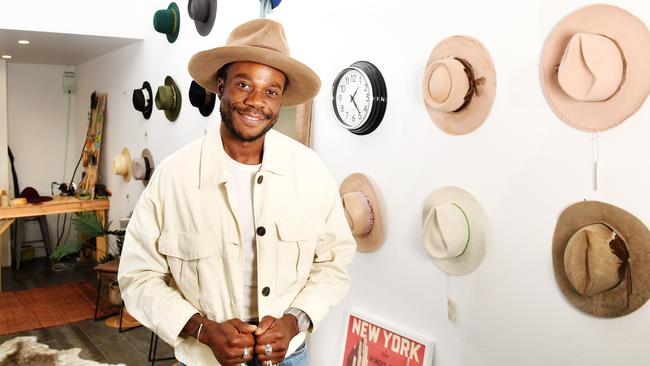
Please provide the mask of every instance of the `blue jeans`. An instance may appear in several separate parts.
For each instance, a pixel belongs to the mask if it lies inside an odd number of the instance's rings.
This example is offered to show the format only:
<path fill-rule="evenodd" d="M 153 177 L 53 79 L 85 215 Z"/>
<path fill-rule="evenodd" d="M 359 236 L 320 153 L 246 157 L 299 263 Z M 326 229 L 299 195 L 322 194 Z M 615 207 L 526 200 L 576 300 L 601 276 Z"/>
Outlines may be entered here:
<path fill-rule="evenodd" d="M 304 342 L 296 351 L 287 357 L 281 362 L 280 366 L 309 366 L 309 354 L 308 349 Z M 247 365 L 254 366 L 264 366 L 256 357 Z M 186 364 L 180 363 L 180 366 L 187 366 Z"/>

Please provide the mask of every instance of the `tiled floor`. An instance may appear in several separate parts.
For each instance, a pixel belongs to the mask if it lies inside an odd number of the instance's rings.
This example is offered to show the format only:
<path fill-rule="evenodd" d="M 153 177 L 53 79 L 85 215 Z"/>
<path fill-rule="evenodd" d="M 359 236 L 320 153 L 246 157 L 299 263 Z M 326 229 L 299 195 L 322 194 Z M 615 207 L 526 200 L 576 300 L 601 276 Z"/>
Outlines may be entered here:
<path fill-rule="evenodd" d="M 79 323 L 51 328 L 35 330 L 8 335 L 0 335 L 0 344 L 17 336 L 33 335 L 38 337 L 39 342 L 46 344 L 55 349 L 66 349 L 75 347 L 83 350 L 79 355 L 83 358 L 108 363 L 124 363 L 130 366 L 149 365 L 148 356 L 151 332 L 143 327 L 120 333 L 115 329 L 105 326 L 103 321 L 88 320 Z M 87 279 L 95 280 L 91 265 L 78 264 L 74 268 L 59 272 L 52 271 L 48 263 L 45 259 L 40 258 L 32 261 L 21 263 L 20 271 L 16 272 L 11 268 L 2 268 L 2 291 L 13 291 L 48 286 Z M 166 357 L 174 355 L 172 349 L 163 342 L 159 340 L 157 353 L 158 357 Z M 175 361 L 158 361 L 155 365 L 172 365 Z"/>

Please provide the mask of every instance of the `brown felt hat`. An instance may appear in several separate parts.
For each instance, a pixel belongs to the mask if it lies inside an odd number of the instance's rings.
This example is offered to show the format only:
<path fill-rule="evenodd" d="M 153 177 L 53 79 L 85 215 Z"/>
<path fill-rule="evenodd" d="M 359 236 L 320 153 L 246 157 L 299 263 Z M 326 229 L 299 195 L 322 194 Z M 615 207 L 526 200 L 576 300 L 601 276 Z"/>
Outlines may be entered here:
<path fill-rule="evenodd" d="M 256 19 L 240 25 L 233 30 L 226 41 L 226 46 L 206 50 L 193 55 L 188 64 L 189 73 L 195 81 L 206 89 L 218 94 L 216 73 L 223 66 L 231 62 L 244 61 L 250 61 L 270 66 L 283 72 L 287 78 L 289 83 L 282 97 L 282 106 L 291 106 L 301 104 L 310 100 L 319 92 L 321 80 L 312 69 L 291 57 L 287 40 L 282 25 L 277 22 L 267 19 Z"/>
<path fill-rule="evenodd" d="M 374 188 L 368 177 L 359 173 L 354 173 L 346 178 L 341 185 L 340 189 L 340 193 L 347 220 L 357 244 L 357 250 L 363 252 L 370 252 L 376 250 L 383 244 L 386 235 L 379 202 Z"/>
<path fill-rule="evenodd" d="M 541 77 L 545 95 L 554 112 L 567 124 L 577 129 L 587 131 L 602 131 L 616 126 L 636 112 L 642 105 L 650 92 L 650 33 L 643 22 L 632 14 L 620 8 L 611 5 L 597 4 L 578 9 L 561 20 L 551 32 L 544 46 L 541 61 Z"/>
<path fill-rule="evenodd" d="M 628 314 L 642 306 L 650 296 L 650 231 L 639 219 L 622 209 L 606 203 L 595 201 L 584 201 L 572 205 L 565 209 L 558 219 L 553 239 L 552 252 L 555 277 L 560 288 L 568 300 L 579 309 L 589 314 L 600 317 L 616 317 Z"/>

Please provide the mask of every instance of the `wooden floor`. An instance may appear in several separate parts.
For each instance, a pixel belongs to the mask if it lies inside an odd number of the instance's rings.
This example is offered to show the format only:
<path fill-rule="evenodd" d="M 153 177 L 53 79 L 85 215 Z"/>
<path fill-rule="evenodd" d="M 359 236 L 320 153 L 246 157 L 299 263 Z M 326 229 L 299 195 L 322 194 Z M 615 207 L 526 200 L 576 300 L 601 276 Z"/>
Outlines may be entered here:
<path fill-rule="evenodd" d="M 78 323 L 58 327 L 28 331 L 9 335 L 0 335 L 0 344 L 17 336 L 33 335 L 37 337 L 40 342 L 46 344 L 55 349 L 61 349 L 78 348 L 82 349 L 79 357 L 106 363 L 123 363 L 130 366 L 149 365 L 148 356 L 151 333 L 147 328 L 140 327 L 120 334 L 117 329 L 106 327 L 103 321 L 88 320 Z M 91 265 L 78 264 L 73 268 L 58 272 L 52 271 L 50 266 L 46 260 L 41 257 L 32 261 L 21 263 L 20 270 L 16 272 L 11 268 L 2 268 L 2 291 L 14 291 L 55 285 L 70 282 L 75 282 L 85 279 L 95 280 Z M 157 354 L 159 358 L 173 356 L 171 347 L 159 340 Z M 174 364 L 174 361 L 159 361 L 154 364 L 164 366 Z"/>

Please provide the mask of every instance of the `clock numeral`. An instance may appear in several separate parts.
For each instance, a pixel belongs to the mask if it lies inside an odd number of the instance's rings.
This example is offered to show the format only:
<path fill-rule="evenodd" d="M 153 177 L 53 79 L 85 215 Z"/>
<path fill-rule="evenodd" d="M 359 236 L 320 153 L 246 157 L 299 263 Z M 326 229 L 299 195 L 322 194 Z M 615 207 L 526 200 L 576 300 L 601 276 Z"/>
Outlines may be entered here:
<path fill-rule="evenodd" d="M 369 85 L 365 84 L 364 90 L 367 94 L 369 91 L 368 86 Z"/>
<path fill-rule="evenodd" d="M 350 78 L 348 77 L 345 78 L 346 84 L 347 85 L 349 85 L 350 81 Z"/>
<path fill-rule="evenodd" d="M 358 75 L 354 74 L 352 76 L 351 74 L 352 82 L 356 82 L 356 76 Z"/>
<path fill-rule="evenodd" d="M 346 88 L 345 89 L 345 85 L 340 85 L 341 92 L 345 92 Z"/>
<path fill-rule="evenodd" d="M 355 122 L 356 121 L 355 116 L 354 114 L 352 117 L 352 122 Z"/>
<path fill-rule="evenodd" d="M 367 104 L 364 108 L 364 111 L 367 112 L 368 110 L 368 106 Z"/>
<path fill-rule="evenodd" d="M 344 112 L 344 105 L 340 105 L 340 111 L 343 112 Z"/>
<path fill-rule="evenodd" d="M 341 102 L 342 100 L 342 96 L 340 93 L 338 96 L 338 101 Z"/>
<path fill-rule="evenodd" d="M 370 98 L 369 100 L 369 96 L 370 95 L 366 94 L 366 98 L 365 101 L 368 102 L 369 102 Z"/>
<path fill-rule="evenodd" d="M 349 112 L 346 112 L 346 115 L 344 119 L 348 120 L 347 119 L 349 115 Z"/>

